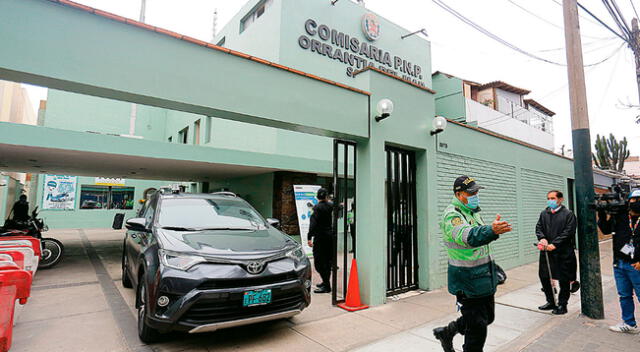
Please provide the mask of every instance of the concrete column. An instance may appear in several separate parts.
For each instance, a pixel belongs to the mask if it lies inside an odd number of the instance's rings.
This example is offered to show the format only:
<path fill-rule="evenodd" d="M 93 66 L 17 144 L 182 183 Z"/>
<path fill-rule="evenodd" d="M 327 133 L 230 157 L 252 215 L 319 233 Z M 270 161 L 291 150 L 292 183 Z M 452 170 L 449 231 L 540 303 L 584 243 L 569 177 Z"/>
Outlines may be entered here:
<path fill-rule="evenodd" d="M 372 137 L 370 140 L 358 143 L 357 148 L 357 181 L 356 179 L 358 229 L 357 254 L 361 297 L 366 304 L 373 305 L 384 304 L 386 297 L 386 274 L 387 256 L 386 252 L 387 244 L 386 231 L 387 227 L 385 205 L 385 191 L 386 163 L 383 139 Z"/>

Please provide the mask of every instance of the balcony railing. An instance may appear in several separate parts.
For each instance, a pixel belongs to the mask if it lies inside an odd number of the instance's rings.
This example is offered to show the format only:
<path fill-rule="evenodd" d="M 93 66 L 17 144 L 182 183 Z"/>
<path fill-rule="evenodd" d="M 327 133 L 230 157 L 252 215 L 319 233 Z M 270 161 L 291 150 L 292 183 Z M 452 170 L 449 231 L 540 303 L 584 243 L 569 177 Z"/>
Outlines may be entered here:
<path fill-rule="evenodd" d="M 508 115 L 517 120 L 548 133 L 553 135 L 553 122 L 551 118 L 534 110 L 529 110 L 516 103 L 513 102 L 503 97 L 498 97 L 497 110 L 504 114 Z"/>

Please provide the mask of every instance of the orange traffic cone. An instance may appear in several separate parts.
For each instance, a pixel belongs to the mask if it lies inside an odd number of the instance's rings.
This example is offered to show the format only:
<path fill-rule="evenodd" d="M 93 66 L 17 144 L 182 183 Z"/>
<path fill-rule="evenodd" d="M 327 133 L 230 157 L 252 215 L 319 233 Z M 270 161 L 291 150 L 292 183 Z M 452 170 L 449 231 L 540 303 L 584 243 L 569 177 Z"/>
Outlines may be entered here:
<path fill-rule="evenodd" d="M 339 307 L 346 310 L 351 312 L 365 309 L 369 307 L 368 305 L 363 305 L 360 300 L 359 285 L 358 275 L 356 259 L 352 259 L 351 271 L 348 284 L 347 291 L 347 295 L 345 303 L 338 304 L 338 308 Z"/>

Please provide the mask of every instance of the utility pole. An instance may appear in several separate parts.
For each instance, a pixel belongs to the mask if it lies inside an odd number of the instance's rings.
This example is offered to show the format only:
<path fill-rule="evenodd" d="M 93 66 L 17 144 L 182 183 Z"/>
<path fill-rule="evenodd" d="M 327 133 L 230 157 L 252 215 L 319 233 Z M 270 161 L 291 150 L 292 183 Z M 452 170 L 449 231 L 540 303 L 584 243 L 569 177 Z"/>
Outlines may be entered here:
<path fill-rule="evenodd" d="M 640 30 L 638 24 L 638 18 L 633 18 L 631 22 L 632 26 L 632 31 L 631 33 L 632 37 L 629 43 L 634 54 L 635 59 L 636 71 L 636 76 L 638 88 L 639 100 L 640 98 Z M 640 106 L 640 99 L 638 104 Z"/>
<path fill-rule="evenodd" d="M 569 88 L 573 146 L 574 168 L 577 206 L 579 255 L 581 287 L 581 309 L 583 314 L 593 319 L 604 319 L 603 299 L 598 239 L 596 226 L 594 188 L 592 165 L 592 158 L 587 103 L 581 40 L 578 16 L 577 0 L 563 0 L 563 8 Z"/>

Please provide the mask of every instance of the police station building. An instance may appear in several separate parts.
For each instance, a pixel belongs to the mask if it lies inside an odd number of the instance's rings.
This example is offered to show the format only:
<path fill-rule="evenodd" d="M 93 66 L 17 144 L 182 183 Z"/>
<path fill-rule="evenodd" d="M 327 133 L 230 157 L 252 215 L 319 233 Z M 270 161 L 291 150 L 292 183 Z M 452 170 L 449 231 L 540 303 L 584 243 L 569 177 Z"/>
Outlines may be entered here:
<path fill-rule="evenodd" d="M 343 233 L 345 213 L 356 202 L 356 250 L 362 299 L 369 304 L 383 304 L 387 296 L 414 289 L 436 289 L 446 284 L 446 253 L 438 224 L 441 212 L 451 202 L 453 180 L 460 175 L 470 175 L 486 188 L 479 195 L 485 221 L 499 214 L 513 225 L 513 231 L 491 245 L 498 264 L 507 269 L 536 260 L 534 228 L 548 190 L 558 189 L 572 195 L 573 162 L 545 149 L 466 124 L 450 98 L 464 94 L 461 81 L 432 77 L 430 41 L 401 27 L 349 0 L 250 0 L 211 43 L 77 5 L 69 1 L 25 0 L 0 3 L 0 47 L 0 79 L 49 87 L 48 100 L 40 106 L 38 126 L 0 123 L 0 171 L 30 172 L 37 184 L 30 201 L 42 207 L 53 175 L 74 176 L 73 204 L 65 209 L 44 208 L 41 215 L 52 228 L 109 227 L 116 212 L 133 218 L 145 191 L 180 181 L 196 192 L 228 190 L 243 197 L 266 217 L 279 218 L 285 231 L 298 239 L 299 221 L 295 206 L 294 185 L 320 185 L 328 188 L 342 208 L 338 222 L 337 281 L 345 279 L 351 239 Z M 433 124 L 437 113 L 449 120 L 443 131 Z M 340 284 L 336 299 L 345 294 Z"/>

